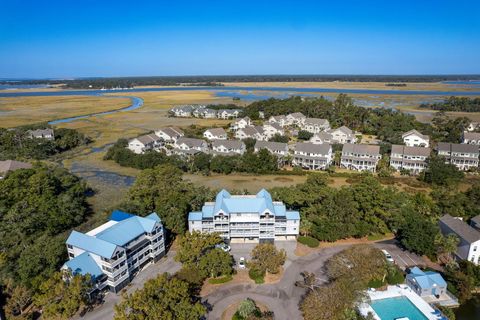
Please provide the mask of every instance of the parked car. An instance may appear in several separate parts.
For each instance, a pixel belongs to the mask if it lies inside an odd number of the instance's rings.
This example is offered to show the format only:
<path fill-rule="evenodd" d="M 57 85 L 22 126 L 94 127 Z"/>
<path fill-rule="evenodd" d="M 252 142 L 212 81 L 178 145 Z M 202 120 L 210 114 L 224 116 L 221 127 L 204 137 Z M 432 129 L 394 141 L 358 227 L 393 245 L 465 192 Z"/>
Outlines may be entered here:
<path fill-rule="evenodd" d="M 394 263 L 394 259 L 392 257 L 389 252 L 383 249 L 382 252 L 385 256 L 387 261 L 391 263 Z"/>
<path fill-rule="evenodd" d="M 215 248 L 220 249 L 226 252 L 230 252 L 231 248 L 230 246 L 225 243 L 223 243 L 215 245 Z"/>
<path fill-rule="evenodd" d="M 246 267 L 246 262 L 244 257 L 240 257 L 238 264 L 238 268 L 241 269 L 245 269 Z"/>

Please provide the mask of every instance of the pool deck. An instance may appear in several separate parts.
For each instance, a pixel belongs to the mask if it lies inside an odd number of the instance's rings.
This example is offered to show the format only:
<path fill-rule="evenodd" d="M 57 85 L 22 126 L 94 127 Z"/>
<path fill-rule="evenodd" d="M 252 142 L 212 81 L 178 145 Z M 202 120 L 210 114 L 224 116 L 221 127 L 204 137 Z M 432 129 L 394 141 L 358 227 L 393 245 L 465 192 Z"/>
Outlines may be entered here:
<path fill-rule="evenodd" d="M 428 320 L 439 320 L 444 318 L 440 315 L 435 313 L 436 312 L 430 305 L 414 292 L 406 285 L 399 285 L 397 286 L 388 286 L 387 290 L 383 291 L 368 291 L 367 293 L 371 301 L 383 299 L 399 297 L 404 296 L 410 300 L 423 314 Z M 362 315 L 366 317 L 369 313 L 373 314 L 375 320 L 382 320 L 376 313 L 369 303 L 364 302 L 359 305 L 359 310 Z"/>

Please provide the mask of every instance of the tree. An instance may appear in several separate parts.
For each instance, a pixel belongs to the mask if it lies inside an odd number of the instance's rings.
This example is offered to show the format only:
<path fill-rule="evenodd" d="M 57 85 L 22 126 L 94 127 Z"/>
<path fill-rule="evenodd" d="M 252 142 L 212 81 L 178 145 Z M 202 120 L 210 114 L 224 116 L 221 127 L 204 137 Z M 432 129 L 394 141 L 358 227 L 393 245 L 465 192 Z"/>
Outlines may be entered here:
<path fill-rule="evenodd" d="M 123 206 L 128 211 L 133 211 L 142 214 L 148 214 L 154 211 L 158 213 L 167 229 L 176 234 L 182 234 L 185 232 L 187 223 L 186 218 L 189 211 L 200 208 L 206 200 L 213 197 L 211 191 L 203 187 L 196 187 L 191 183 L 183 180 L 181 171 L 171 165 L 163 165 L 150 169 L 143 170 L 138 176 L 134 185 L 130 188 L 127 200 Z"/>
<path fill-rule="evenodd" d="M 42 308 L 42 313 L 45 318 L 50 319 L 68 319 L 72 317 L 83 307 L 89 304 L 87 293 L 91 286 L 91 279 L 89 275 L 85 276 L 77 275 L 65 274 L 61 272 L 56 272 L 48 280 L 41 284 L 39 291 L 34 298 L 35 305 Z M 65 277 L 69 280 L 64 280 Z"/>
<path fill-rule="evenodd" d="M 310 132 L 305 130 L 299 130 L 297 138 L 300 140 L 304 140 L 304 141 L 308 140 L 313 137 L 313 133 Z"/>
<path fill-rule="evenodd" d="M 237 311 L 239 315 L 245 319 L 251 315 L 252 315 L 258 310 L 256 305 L 254 301 L 252 299 L 248 298 L 244 300 L 240 303 L 240 304 Z"/>
<path fill-rule="evenodd" d="M 224 275 L 229 275 L 232 273 L 233 259 L 229 253 L 224 251 L 220 249 L 212 249 L 205 254 L 200 257 L 198 263 L 199 271 L 206 277 L 218 277 Z"/>
<path fill-rule="evenodd" d="M 188 283 L 165 273 L 155 278 L 147 281 L 142 289 L 137 290 L 131 294 L 123 294 L 121 302 L 115 306 L 115 311 L 114 320 L 140 320 L 149 319 L 196 320 L 202 317 L 206 313 L 206 309 L 192 293 Z"/>
<path fill-rule="evenodd" d="M 403 246 L 407 249 L 421 255 L 426 255 L 430 257 L 435 257 L 436 253 L 435 240 L 439 231 L 438 227 L 435 223 L 428 219 L 412 212 L 406 214 L 405 220 L 397 232 L 397 236 Z"/>
<path fill-rule="evenodd" d="M 454 260 L 453 254 L 456 252 L 458 245 L 460 241 L 458 237 L 454 234 L 450 234 L 445 237 L 440 233 L 438 233 L 435 238 L 435 242 L 434 243 L 437 248 L 437 253 L 438 257 L 443 259 L 446 264 Z"/>
<path fill-rule="evenodd" d="M 263 273 L 267 272 L 275 274 L 279 272 L 279 268 L 285 263 L 286 257 L 286 253 L 284 249 L 278 250 L 273 244 L 269 243 L 265 243 L 263 244 L 258 244 L 252 251 L 250 265 L 251 263 L 252 268 L 257 268 Z"/>
<path fill-rule="evenodd" d="M 276 133 L 272 138 L 271 137 L 269 141 L 275 142 L 288 143 L 289 141 L 289 137 Z"/>
<path fill-rule="evenodd" d="M 423 180 L 428 183 L 435 184 L 433 185 L 447 186 L 456 185 L 464 176 L 463 172 L 459 171 L 457 167 L 453 164 L 445 163 L 445 159 L 442 157 L 433 155 L 427 160 L 428 166 L 423 175 Z"/>
<path fill-rule="evenodd" d="M 187 232 L 178 239 L 178 246 L 179 246 L 175 260 L 185 264 L 192 264 L 197 262 L 201 257 L 208 249 L 212 249 L 215 245 L 221 243 L 222 241 L 221 237 L 215 233 L 203 233 L 198 231 L 194 231 L 191 233 Z"/>

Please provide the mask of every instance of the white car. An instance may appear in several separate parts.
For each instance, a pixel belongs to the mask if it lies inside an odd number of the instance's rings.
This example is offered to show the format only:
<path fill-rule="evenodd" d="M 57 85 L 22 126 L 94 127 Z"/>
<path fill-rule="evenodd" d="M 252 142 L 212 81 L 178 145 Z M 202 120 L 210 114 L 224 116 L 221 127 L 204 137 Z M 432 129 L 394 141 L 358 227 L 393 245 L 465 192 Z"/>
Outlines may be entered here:
<path fill-rule="evenodd" d="M 244 257 L 240 257 L 238 264 L 238 268 L 241 269 L 245 269 L 246 267 L 246 262 Z"/>
<path fill-rule="evenodd" d="M 389 252 L 383 249 L 384 250 L 381 250 L 383 254 L 384 254 L 387 261 L 391 263 L 394 263 L 394 259 L 392 257 Z"/>
<path fill-rule="evenodd" d="M 231 248 L 230 246 L 225 243 L 223 243 L 215 245 L 215 248 L 223 250 L 225 252 L 230 252 Z"/>

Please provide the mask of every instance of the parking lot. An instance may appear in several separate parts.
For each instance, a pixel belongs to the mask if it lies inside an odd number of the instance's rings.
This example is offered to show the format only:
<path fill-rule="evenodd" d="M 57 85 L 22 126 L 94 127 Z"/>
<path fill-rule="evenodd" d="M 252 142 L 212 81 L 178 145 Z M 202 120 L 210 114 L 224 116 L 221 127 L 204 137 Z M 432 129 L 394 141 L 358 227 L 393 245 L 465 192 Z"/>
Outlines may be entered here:
<path fill-rule="evenodd" d="M 389 252 L 392 257 L 397 265 L 403 270 L 409 267 L 416 266 L 426 266 L 426 262 L 422 257 L 411 252 L 407 251 L 396 245 L 396 244 L 393 240 L 391 241 L 379 242 L 374 245 L 379 249 L 383 249 Z"/>

